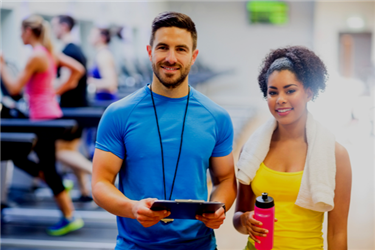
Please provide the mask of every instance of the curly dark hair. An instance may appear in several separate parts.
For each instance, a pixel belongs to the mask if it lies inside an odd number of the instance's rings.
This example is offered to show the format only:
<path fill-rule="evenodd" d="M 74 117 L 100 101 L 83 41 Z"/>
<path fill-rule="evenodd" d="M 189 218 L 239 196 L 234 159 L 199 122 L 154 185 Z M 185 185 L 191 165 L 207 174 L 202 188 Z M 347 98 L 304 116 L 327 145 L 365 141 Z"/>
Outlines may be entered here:
<path fill-rule="evenodd" d="M 297 78 L 303 85 L 305 89 L 310 88 L 313 92 L 313 100 L 317 97 L 320 92 L 324 91 L 326 86 L 326 82 L 328 78 L 328 74 L 326 68 L 324 64 L 321 60 L 315 53 L 308 49 L 304 47 L 300 46 L 288 46 L 290 47 L 281 48 L 271 51 L 265 58 L 262 64 L 260 73 L 258 77 L 258 81 L 260 88 L 263 93 L 264 97 L 267 97 L 267 89 L 268 77 L 272 72 L 276 70 L 278 71 L 286 69 L 290 71 L 295 74 Z M 274 67 L 270 70 L 272 63 L 279 58 L 287 58 L 291 63 L 293 67 L 282 67 L 277 68 Z"/>

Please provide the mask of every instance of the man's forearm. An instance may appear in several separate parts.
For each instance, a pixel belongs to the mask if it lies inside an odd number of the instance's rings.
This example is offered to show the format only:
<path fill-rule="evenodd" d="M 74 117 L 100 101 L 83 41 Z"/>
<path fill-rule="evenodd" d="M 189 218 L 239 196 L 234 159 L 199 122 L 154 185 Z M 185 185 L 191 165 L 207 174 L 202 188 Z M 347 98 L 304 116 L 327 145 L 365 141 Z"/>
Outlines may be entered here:
<path fill-rule="evenodd" d="M 237 184 L 235 179 L 233 178 L 228 178 L 216 184 L 213 184 L 213 188 L 210 196 L 210 200 L 213 201 L 217 201 L 225 203 L 226 209 L 227 210 L 229 210 L 233 203 L 236 197 L 237 193 Z"/>
<path fill-rule="evenodd" d="M 113 214 L 121 217 L 125 217 L 135 219 L 132 209 L 136 201 L 131 200 L 124 196 L 112 183 L 106 182 L 98 182 L 93 185 L 92 190 L 94 201 L 101 207 L 109 212 Z"/>
<path fill-rule="evenodd" d="M 103 79 L 91 78 L 90 77 L 89 84 L 93 84 L 96 88 L 96 89 L 101 90 L 109 90 L 114 87 L 114 83 L 107 79 Z"/>
<path fill-rule="evenodd" d="M 71 75 L 68 80 L 56 89 L 56 93 L 57 95 L 61 95 L 66 92 L 77 87 L 79 78 L 79 75 Z"/>

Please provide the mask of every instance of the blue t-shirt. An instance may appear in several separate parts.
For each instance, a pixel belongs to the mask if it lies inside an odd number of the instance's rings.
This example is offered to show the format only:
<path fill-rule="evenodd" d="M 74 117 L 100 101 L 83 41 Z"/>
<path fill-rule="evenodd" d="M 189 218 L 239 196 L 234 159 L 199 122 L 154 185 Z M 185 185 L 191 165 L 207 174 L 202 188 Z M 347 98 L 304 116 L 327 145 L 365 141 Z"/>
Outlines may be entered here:
<path fill-rule="evenodd" d="M 162 166 L 161 150 L 156 121 L 149 87 L 145 87 L 126 97 L 110 105 L 104 113 L 99 125 L 97 137 L 96 148 L 113 153 L 125 161 L 119 173 L 119 189 L 128 199 L 137 200 L 148 198 L 164 199 L 163 173 Z M 222 157 L 230 154 L 232 150 L 233 136 L 233 129 L 230 117 L 225 110 L 194 89 L 191 88 L 180 160 L 171 200 L 180 199 L 190 199 L 207 200 L 208 196 L 207 187 L 207 172 L 210 157 Z M 153 226 L 145 228 L 135 219 L 117 217 L 118 233 L 116 250 L 143 249 L 215 249 L 216 243 L 213 230 L 205 226 L 200 220 L 176 220 L 167 224 L 160 222 Z M 187 96 L 180 98 L 169 98 L 154 93 L 154 98 L 157 111 L 163 146 L 165 166 L 165 176 L 167 200 L 170 193 L 179 151 L 183 119 L 187 100 Z"/>

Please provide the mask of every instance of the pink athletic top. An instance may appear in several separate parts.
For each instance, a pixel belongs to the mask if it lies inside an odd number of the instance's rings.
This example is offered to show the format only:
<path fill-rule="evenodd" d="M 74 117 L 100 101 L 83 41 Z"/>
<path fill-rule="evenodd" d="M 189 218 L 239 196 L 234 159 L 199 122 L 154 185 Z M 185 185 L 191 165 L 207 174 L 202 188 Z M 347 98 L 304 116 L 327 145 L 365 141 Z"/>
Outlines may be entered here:
<path fill-rule="evenodd" d="M 45 47 L 41 46 L 36 46 L 33 50 L 40 50 L 46 52 L 48 59 L 48 68 L 45 72 L 37 73 L 33 74 L 26 86 L 26 94 L 28 95 L 29 111 L 29 116 L 31 120 L 52 119 L 58 118 L 62 116 L 62 112 L 58 103 L 56 97 L 55 91 L 53 85 L 53 81 L 56 76 L 56 65 L 54 59 L 49 51 Z"/>

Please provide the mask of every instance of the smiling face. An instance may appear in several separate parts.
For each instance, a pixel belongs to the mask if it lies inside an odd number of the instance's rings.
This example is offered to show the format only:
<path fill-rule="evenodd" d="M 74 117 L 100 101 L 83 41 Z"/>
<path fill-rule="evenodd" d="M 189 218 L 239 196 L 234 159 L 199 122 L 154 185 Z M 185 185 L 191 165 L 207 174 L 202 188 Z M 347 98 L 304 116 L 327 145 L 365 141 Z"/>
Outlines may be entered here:
<path fill-rule="evenodd" d="M 277 121 L 281 124 L 286 125 L 291 124 L 296 122 L 307 114 L 307 104 L 312 98 L 313 94 L 310 89 L 305 89 L 302 83 L 296 78 L 295 74 L 288 70 L 283 70 L 281 71 L 275 71 L 268 77 L 267 94 L 267 101 L 270 111 Z"/>
<path fill-rule="evenodd" d="M 191 67 L 194 63 L 198 54 L 198 50 L 192 51 L 193 43 L 191 33 L 184 29 L 173 27 L 164 27 L 157 30 L 155 34 L 155 38 L 153 42 L 153 48 L 148 44 L 147 49 L 154 73 L 153 83 L 155 81 L 162 84 L 169 89 L 177 87 L 183 83 L 187 84 L 187 77 Z"/>

